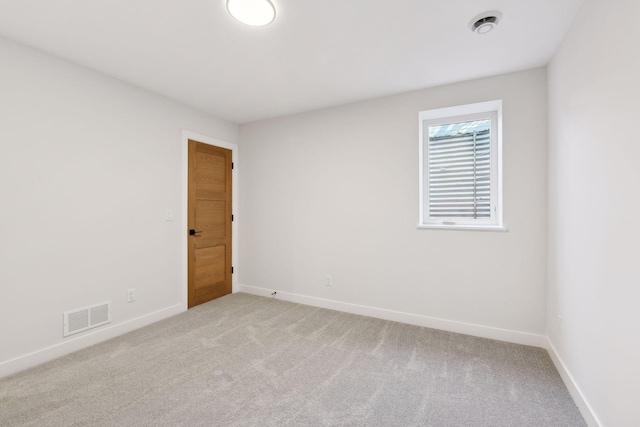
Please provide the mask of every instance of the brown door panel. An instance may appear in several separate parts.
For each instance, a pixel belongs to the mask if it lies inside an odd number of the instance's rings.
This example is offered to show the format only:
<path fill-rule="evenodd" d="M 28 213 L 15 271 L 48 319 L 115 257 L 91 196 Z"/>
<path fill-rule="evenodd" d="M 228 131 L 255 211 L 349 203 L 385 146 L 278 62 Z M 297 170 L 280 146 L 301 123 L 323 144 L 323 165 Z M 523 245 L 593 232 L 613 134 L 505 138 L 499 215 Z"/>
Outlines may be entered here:
<path fill-rule="evenodd" d="M 189 180 L 188 221 L 190 230 L 194 230 L 194 234 L 189 236 L 189 296 L 188 306 L 190 307 L 219 297 L 231 293 L 231 219 L 232 211 L 231 152 L 232 151 L 189 140 Z"/>

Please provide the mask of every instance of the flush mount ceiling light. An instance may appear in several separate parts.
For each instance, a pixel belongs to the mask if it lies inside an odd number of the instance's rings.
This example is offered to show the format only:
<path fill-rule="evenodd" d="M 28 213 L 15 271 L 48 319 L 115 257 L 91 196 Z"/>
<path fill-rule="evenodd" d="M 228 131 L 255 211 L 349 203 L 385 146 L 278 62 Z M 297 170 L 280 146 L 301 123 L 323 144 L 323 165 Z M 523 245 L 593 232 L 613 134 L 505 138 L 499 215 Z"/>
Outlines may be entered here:
<path fill-rule="evenodd" d="M 500 21 L 502 17 L 501 13 L 497 11 L 489 11 L 478 15 L 472 19 L 469 25 L 472 31 L 478 34 L 485 34 L 493 30 L 497 26 Z"/>
<path fill-rule="evenodd" d="M 264 26 L 270 24 L 275 18 L 276 13 L 275 8 L 270 0 L 227 0 L 226 6 L 229 13 L 238 21 L 251 26 Z"/>

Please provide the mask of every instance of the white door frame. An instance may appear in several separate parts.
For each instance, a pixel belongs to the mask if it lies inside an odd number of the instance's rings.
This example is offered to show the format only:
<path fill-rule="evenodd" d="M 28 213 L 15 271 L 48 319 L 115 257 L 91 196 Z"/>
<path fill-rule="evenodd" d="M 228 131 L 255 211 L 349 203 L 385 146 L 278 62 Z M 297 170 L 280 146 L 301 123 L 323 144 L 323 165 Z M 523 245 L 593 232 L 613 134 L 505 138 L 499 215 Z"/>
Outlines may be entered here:
<path fill-rule="evenodd" d="M 238 145 L 218 139 L 199 134 L 186 130 L 182 130 L 182 167 L 181 210 L 181 222 L 180 226 L 182 235 L 181 240 L 181 301 L 182 309 L 186 311 L 188 307 L 188 203 L 188 141 L 193 140 L 203 143 L 231 150 L 234 167 L 232 171 L 232 210 L 234 217 L 232 224 L 232 264 L 234 268 L 234 274 L 232 274 L 232 293 L 238 292 L 238 275 L 239 269 L 238 256 L 239 252 L 238 241 L 238 226 L 239 222 L 238 209 L 239 196 L 238 177 Z"/>

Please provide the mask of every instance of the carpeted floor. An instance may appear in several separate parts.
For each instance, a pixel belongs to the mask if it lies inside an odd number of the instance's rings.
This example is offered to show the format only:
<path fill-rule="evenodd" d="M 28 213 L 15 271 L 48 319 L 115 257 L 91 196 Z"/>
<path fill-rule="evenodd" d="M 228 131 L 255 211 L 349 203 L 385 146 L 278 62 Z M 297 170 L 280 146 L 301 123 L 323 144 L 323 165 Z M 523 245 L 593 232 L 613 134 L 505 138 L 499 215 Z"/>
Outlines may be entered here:
<path fill-rule="evenodd" d="M 368 426 L 582 426 L 586 425 L 545 350 L 429 329 L 259 297 L 237 293 L 197 307 L 185 313 L 21 373 L 0 380 L 0 426 Z"/>

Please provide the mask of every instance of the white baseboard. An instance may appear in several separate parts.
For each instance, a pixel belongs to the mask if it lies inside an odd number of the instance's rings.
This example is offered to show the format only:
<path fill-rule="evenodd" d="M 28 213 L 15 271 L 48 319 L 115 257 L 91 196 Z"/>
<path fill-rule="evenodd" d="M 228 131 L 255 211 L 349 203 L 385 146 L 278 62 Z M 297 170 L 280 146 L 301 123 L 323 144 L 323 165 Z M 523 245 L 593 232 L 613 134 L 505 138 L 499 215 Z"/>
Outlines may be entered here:
<path fill-rule="evenodd" d="M 540 335 L 448 320 L 366 306 L 291 293 L 277 291 L 277 299 L 308 305 L 409 324 L 530 346 L 545 348 L 589 427 L 603 427 L 599 420 L 557 352 L 551 340 L 544 336 Z M 97 330 L 40 350 L 0 363 L 0 378 L 7 376 L 129 332 L 178 314 L 187 310 L 181 304 L 177 304 L 106 328 Z M 274 290 L 240 284 L 237 291 L 270 298 Z"/>
<path fill-rule="evenodd" d="M 547 337 L 540 335 L 460 322 L 395 311 L 314 297 L 291 293 L 277 291 L 276 299 L 340 311 L 425 327 L 502 341 L 543 348 L 547 349 Z M 270 297 L 274 290 L 240 284 L 239 291 L 255 295 Z"/>
<path fill-rule="evenodd" d="M 560 357 L 551 340 L 547 338 L 547 350 L 553 362 L 568 390 L 586 422 L 589 427 L 601 427 L 602 425 L 595 413 L 564 363 Z"/>
<path fill-rule="evenodd" d="M 127 321 L 110 326 L 104 327 L 71 339 L 66 339 L 62 342 L 4 362 L 0 363 L 0 378 L 10 375 L 60 357 L 76 351 L 118 336 L 183 312 L 185 309 L 180 303 Z"/>

